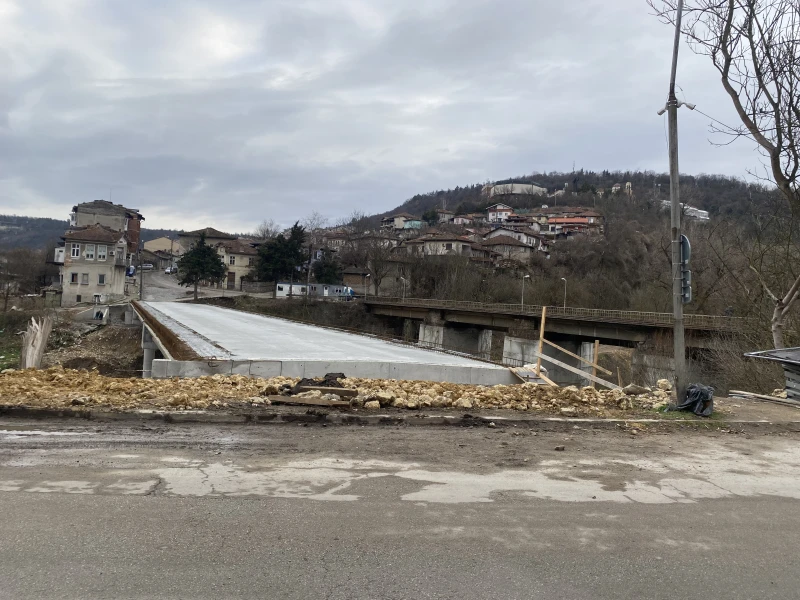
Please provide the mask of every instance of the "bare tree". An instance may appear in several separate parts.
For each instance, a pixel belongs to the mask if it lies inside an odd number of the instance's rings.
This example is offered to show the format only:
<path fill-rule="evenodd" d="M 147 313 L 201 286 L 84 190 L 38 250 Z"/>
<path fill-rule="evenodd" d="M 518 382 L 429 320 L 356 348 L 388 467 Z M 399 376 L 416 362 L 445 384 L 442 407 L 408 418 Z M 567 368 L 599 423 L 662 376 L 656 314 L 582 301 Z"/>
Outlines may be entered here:
<path fill-rule="evenodd" d="M 380 288 L 381 284 L 392 268 L 391 244 L 380 238 L 372 237 L 362 242 L 368 268 L 371 275 L 371 282 L 374 286 L 376 295 L 379 295 Z"/>
<path fill-rule="evenodd" d="M 753 172 L 754 176 L 774 184 L 782 194 L 790 223 L 796 226 L 800 215 L 800 191 L 797 184 L 800 171 L 800 36 L 800 2 L 796 0 L 690 0 L 685 7 L 683 31 L 691 48 L 697 53 L 710 57 L 721 78 L 722 86 L 730 98 L 741 122 L 739 127 L 712 126 L 712 131 L 731 136 L 728 144 L 741 136 L 754 140 L 767 160 L 763 173 Z M 776 348 L 784 347 L 784 329 L 786 320 L 793 306 L 800 303 L 800 276 L 787 271 L 782 278 L 767 277 L 759 269 L 764 265 L 759 261 L 751 262 L 750 266 L 773 305 L 771 324 L 773 343 Z M 677 0 L 647 0 L 650 5 L 665 23 L 675 24 Z"/>
<path fill-rule="evenodd" d="M 38 292 L 42 284 L 41 280 L 45 271 L 45 254 L 41 251 L 24 248 L 18 248 L 6 252 L 0 256 L 0 298 L 3 304 L 3 312 L 7 312 L 10 301 L 13 296 Z"/>
<path fill-rule="evenodd" d="M 273 219 L 265 219 L 258 225 L 252 234 L 256 240 L 265 241 L 276 238 L 282 229 Z"/>

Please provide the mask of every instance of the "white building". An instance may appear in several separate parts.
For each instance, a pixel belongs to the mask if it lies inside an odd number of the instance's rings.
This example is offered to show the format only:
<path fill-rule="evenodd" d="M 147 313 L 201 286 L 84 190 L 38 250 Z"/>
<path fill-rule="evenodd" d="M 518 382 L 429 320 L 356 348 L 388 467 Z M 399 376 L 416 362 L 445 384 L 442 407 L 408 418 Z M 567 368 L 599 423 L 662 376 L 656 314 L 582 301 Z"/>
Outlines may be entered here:
<path fill-rule="evenodd" d="M 489 223 L 501 223 L 506 221 L 511 214 L 513 214 L 513 208 L 505 204 L 499 203 L 487 208 L 487 219 Z"/>

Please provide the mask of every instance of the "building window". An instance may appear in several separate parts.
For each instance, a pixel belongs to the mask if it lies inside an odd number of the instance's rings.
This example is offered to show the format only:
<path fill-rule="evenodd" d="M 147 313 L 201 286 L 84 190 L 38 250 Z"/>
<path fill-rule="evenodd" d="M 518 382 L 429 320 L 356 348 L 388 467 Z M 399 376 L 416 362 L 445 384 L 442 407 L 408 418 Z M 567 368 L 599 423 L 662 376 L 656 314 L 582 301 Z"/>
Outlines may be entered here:
<path fill-rule="evenodd" d="M 229 258 L 229 264 L 231 265 L 235 265 L 235 258 L 237 258 L 233 255 L 232 254 Z"/>
<path fill-rule="evenodd" d="M 106 260 L 107 256 L 107 246 L 105 245 L 98 245 L 97 248 L 97 259 L 100 260 Z"/>
<path fill-rule="evenodd" d="M 85 258 L 88 260 L 94 260 L 95 256 L 95 245 L 93 244 L 86 244 L 85 249 Z"/>
<path fill-rule="evenodd" d="M 248 262 L 248 266 L 253 266 L 254 264 L 254 259 L 253 257 L 249 257 Z"/>
<path fill-rule="evenodd" d="M 82 273 L 81 276 L 81 284 L 84 285 L 88 285 L 89 283 L 89 274 L 87 273 Z"/>
<path fill-rule="evenodd" d="M 452 243 L 445 243 L 444 246 L 446 250 L 451 250 L 452 248 Z"/>
<path fill-rule="evenodd" d="M 277 290 L 280 291 L 284 291 L 284 290 L 283 286 L 279 286 L 281 285 L 277 286 Z"/>
<path fill-rule="evenodd" d="M 75 284 L 77 284 L 79 280 L 78 279 L 78 273 L 73 272 L 73 273 L 70 274 L 70 283 Z"/>
<path fill-rule="evenodd" d="M 98 274 L 98 285 L 105 285 L 106 281 L 105 282 L 106 275 L 104 274 Z"/>
<path fill-rule="evenodd" d="M 82 301 L 82 297 L 81 295 L 77 295 L 76 298 L 76 302 L 79 303 Z"/>
<path fill-rule="evenodd" d="M 80 256 L 80 244 L 75 243 L 71 243 L 71 257 L 74 258 L 79 258 Z"/>

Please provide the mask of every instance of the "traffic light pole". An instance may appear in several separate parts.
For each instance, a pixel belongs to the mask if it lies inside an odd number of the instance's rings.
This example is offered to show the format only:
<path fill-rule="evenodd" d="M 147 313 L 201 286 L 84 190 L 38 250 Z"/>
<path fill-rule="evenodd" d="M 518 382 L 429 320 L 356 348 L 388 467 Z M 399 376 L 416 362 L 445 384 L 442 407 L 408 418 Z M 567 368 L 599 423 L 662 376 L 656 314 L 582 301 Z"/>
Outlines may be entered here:
<path fill-rule="evenodd" d="M 670 192 L 671 208 L 671 238 L 674 332 L 675 387 L 678 403 L 685 397 L 687 387 L 683 309 L 684 297 L 684 267 L 681 249 L 682 245 L 681 219 L 682 215 L 680 200 L 678 150 L 678 134 L 677 117 L 678 103 L 675 91 L 675 85 L 678 54 L 681 31 L 680 31 L 683 8 L 683 0 L 679 0 L 677 8 L 674 43 L 669 93 L 667 104 L 669 140 Z"/>

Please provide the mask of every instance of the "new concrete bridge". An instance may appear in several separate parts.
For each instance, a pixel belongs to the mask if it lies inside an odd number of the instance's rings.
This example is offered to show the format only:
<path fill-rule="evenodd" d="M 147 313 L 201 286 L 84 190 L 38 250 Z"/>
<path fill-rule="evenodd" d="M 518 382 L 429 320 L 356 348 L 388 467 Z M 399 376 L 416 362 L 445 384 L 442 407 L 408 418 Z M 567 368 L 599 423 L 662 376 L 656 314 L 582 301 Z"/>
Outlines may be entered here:
<path fill-rule="evenodd" d="M 518 379 L 506 368 L 461 355 L 420 348 L 416 345 L 351 333 L 208 305 L 174 302 L 134 302 L 131 309 L 143 324 L 144 377 L 192 377 L 217 374 L 238 374 L 257 377 L 320 377 L 331 372 L 340 372 L 351 377 L 440 381 L 489 385 L 519 383 Z"/>

